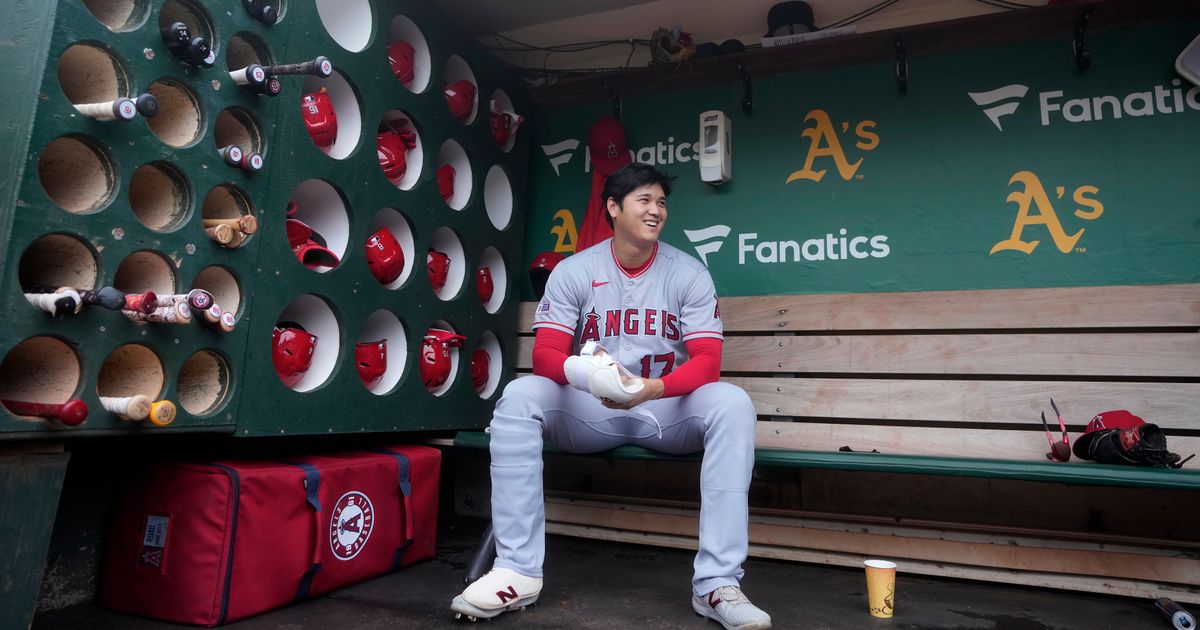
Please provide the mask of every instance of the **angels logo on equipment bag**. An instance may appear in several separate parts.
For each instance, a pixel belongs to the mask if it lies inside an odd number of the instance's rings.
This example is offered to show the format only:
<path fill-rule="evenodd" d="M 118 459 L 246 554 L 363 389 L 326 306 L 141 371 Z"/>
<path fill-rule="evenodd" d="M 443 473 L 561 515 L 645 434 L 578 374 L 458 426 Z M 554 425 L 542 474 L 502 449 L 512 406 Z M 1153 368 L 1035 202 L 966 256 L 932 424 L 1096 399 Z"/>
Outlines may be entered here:
<path fill-rule="evenodd" d="M 337 502 L 333 510 L 329 528 L 330 545 L 335 557 L 341 560 L 349 560 L 355 557 L 365 545 L 373 529 L 374 515 L 372 503 L 366 495 L 357 491 L 351 491 L 344 494 Z"/>

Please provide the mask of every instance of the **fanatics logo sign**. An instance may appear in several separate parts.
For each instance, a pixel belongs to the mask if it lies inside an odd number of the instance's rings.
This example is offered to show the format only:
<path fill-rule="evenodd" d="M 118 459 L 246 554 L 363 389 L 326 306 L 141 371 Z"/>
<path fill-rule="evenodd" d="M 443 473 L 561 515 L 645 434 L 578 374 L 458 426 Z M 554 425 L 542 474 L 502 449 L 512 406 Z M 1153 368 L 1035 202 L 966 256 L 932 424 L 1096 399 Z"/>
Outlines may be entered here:
<path fill-rule="evenodd" d="M 372 503 L 366 495 L 357 491 L 350 491 L 343 495 L 335 505 L 330 523 L 329 535 L 331 548 L 335 556 L 341 560 L 349 560 L 355 557 L 365 545 L 373 529 L 374 515 Z"/>

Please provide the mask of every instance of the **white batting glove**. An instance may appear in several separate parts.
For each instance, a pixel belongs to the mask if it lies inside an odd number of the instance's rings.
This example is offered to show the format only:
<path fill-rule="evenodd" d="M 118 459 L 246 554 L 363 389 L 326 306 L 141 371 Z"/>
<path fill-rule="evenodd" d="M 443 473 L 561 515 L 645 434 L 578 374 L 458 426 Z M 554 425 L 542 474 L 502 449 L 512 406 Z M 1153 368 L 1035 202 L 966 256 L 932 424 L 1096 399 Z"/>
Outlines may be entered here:
<path fill-rule="evenodd" d="M 570 384 L 581 391 L 586 391 L 600 399 L 605 399 L 620 403 L 626 402 L 634 398 L 644 385 L 643 381 L 629 373 L 623 366 L 612 358 L 603 347 L 593 341 L 589 341 L 581 349 L 580 355 L 568 357 L 564 365 L 564 370 Z"/>

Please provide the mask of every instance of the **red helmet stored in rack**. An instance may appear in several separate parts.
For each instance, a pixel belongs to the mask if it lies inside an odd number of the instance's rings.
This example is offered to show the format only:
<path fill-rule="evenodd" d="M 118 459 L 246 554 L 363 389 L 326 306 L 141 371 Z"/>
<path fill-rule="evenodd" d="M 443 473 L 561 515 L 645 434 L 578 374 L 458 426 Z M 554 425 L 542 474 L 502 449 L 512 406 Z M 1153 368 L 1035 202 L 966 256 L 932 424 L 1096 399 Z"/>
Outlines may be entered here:
<path fill-rule="evenodd" d="M 377 281 L 385 285 L 393 282 L 401 275 L 404 265 L 404 254 L 402 249 L 392 233 L 386 227 L 382 227 L 368 238 L 365 246 L 367 263 L 370 271 Z"/>
<path fill-rule="evenodd" d="M 492 277 L 490 268 L 485 266 L 477 268 L 476 277 L 476 285 L 481 301 L 485 304 L 491 300 L 494 292 L 494 283 Z"/>
<path fill-rule="evenodd" d="M 393 42 L 388 47 L 387 52 L 391 69 L 396 78 L 402 83 L 407 84 L 413 80 L 414 76 L 414 59 L 415 51 L 412 45 L 407 42 L 402 40 Z"/>
<path fill-rule="evenodd" d="M 454 188 L 456 172 L 453 166 L 449 164 L 444 164 L 436 169 L 436 176 L 439 193 L 445 202 L 449 203 L 454 194 Z"/>
<path fill-rule="evenodd" d="M 449 273 L 450 261 L 449 257 L 444 253 L 430 248 L 427 253 L 427 266 L 430 282 L 435 292 L 440 292 L 445 284 Z"/>
<path fill-rule="evenodd" d="M 497 145 L 503 148 L 525 119 L 511 110 L 503 110 L 495 98 L 490 100 L 489 107 L 490 126 L 493 138 Z"/>
<path fill-rule="evenodd" d="M 476 86 L 468 80 L 462 79 L 445 85 L 444 92 L 447 103 L 452 114 L 460 121 L 465 121 L 469 119 L 474 108 L 477 90 Z"/>
<path fill-rule="evenodd" d="M 273 330 L 272 358 L 275 371 L 282 382 L 289 387 L 294 387 L 303 377 L 310 367 L 318 340 L 317 336 L 307 332 L 298 324 L 287 322 L 279 322 Z"/>
<path fill-rule="evenodd" d="M 355 354 L 356 367 L 361 380 L 367 388 L 373 388 L 382 378 L 387 368 L 387 339 L 382 339 L 374 341 L 356 343 Z"/>
<path fill-rule="evenodd" d="M 489 376 L 490 355 L 484 348 L 478 348 L 473 353 L 470 367 L 472 383 L 476 390 L 482 389 L 487 383 Z"/>
<path fill-rule="evenodd" d="M 429 328 L 423 338 L 421 373 L 424 385 L 428 389 L 434 389 L 444 384 L 450 374 L 451 366 L 451 348 L 460 347 L 467 337 L 442 329 Z"/>
<path fill-rule="evenodd" d="M 338 255 L 327 247 L 323 238 L 304 222 L 293 218 L 288 218 L 285 222 L 287 238 L 295 256 L 309 269 L 316 269 L 320 267 L 336 267 L 341 263 Z"/>
<path fill-rule="evenodd" d="M 559 262 L 565 259 L 564 255 L 560 253 L 552 251 L 544 251 L 536 256 L 532 262 L 528 270 L 529 275 L 534 291 L 536 298 L 540 300 L 544 293 L 545 286 L 550 274 Z"/>
<path fill-rule="evenodd" d="M 377 134 L 377 154 L 381 167 L 386 177 L 396 186 L 405 176 L 407 172 L 407 151 L 414 149 L 417 143 L 416 135 L 406 119 L 401 118 L 386 124 L 386 128 Z"/>
<path fill-rule="evenodd" d="M 319 92 L 307 93 L 303 95 L 301 103 L 302 115 L 306 130 L 315 144 L 321 147 L 328 147 L 335 143 L 337 132 L 337 117 L 332 101 L 326 89 L 323 86 Z"/>

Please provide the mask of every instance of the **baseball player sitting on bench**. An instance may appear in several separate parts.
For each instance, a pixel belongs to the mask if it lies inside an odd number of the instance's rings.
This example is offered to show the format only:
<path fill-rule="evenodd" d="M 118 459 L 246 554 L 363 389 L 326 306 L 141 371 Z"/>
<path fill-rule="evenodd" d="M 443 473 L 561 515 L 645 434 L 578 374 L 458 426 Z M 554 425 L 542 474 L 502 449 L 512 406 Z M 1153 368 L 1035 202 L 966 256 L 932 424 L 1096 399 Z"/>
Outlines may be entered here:
<path fill-rule="evenodd" d="M 739 387 L 719 381 L 723 331 L 713 280 L 704 265 L 687 254 L 658 240 L 666 220 L 670 179 L 647 164 L 631 163 L 612 174 L 602 188 L 613 237 L 568 258 L 554 268 L 534 319 L 533 375 L 511 381 L 497 404 L 490 427 L 492 514 L 497 556 L 493 570 L 466 588 L 451 604 L 454 612 L 476 618 L 490 618 L 535 602 L 542 590 L 545 528 L 542 465 L 543 438 L 566 451 L 587 454 L 631 443 L 674 455 L 703 451 L 699 548 L 691 586 L 693 610 L 729 629 L 771 628 L 770 616 L 743 596 L 739 584 L 748 550 L 748 491 L 754 459 L 755 410 L 749 396 Z"/>

